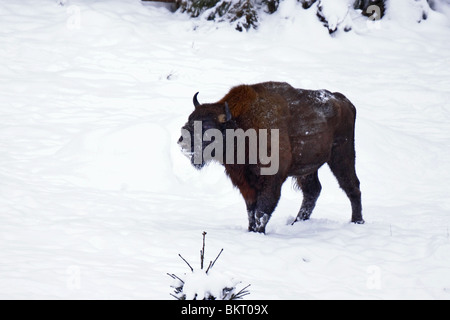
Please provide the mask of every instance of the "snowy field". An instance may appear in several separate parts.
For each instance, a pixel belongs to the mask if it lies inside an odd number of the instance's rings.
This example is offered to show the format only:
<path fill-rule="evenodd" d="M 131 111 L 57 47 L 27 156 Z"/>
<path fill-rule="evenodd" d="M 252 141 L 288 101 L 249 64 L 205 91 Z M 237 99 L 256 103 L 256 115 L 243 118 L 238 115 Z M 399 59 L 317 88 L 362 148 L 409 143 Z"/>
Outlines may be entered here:
<path fill-rule="evenodd" d="M 430 10 L 427 20 L 416 23 L 415 12 L 389 11 L 384 19 L 375 24 L 360 16 L 353 18 L 353 30 L 330 36 L 311 10 L 303 10 L 295 0 L 285 0 L 274 15 L 262 15 L 259 29 L 240 33 L 226 23 L 217 24 L 171 12 L 165 7 L 141 4 L 139 0 L 42 0 L 0 1 L 0 299 L 172 299 L 168 272 L 180 275 L 190 270 L 178 257 L 179 252 L 194 266 L 198 266 L 203 231 L 207 231 L 206 260 L 213 260 L 221 248 L 225 248 L 214 269 L 251 286 L 249 299 L 450 299 L 450 70 L 450 16 Z M 290 179 L 284 186 L 281 200 L 268 225 L 266 235 L 248 233 L 244 201 L 225 176 L 220 165 L 211 165 L 198 173 L 175 144 L 192 109 L 192 95 L 199 90 L 199 102 L 216 102 L 235 84 L 282 80 L 300 88 L 342 91 L 357 107 L 356 138 L 357 168 L 363 194 L 364 225 L 350 224 L 351 207 L 327 166 L 319 170 L 323 191 L 310 221 L 289 225 L 298 212 L 303 195 L 293 189 Z"/>

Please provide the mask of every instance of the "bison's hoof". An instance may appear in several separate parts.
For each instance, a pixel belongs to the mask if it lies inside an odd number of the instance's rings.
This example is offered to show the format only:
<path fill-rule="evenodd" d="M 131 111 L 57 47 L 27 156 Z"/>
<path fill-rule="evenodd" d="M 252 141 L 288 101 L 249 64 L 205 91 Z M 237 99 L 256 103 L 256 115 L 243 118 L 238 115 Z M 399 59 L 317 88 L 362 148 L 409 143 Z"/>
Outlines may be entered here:
<path fill-rule="evenodd" d="M 290 224 L 293 225 L 297 222 L 300 221 L 305 221 L 309 220 L 309 216 L 297 216 L 293 222 Z"/>
<path fill-rule="evenodd" d="M 357 219 L 359 220 L 353 220 L 350 222 L 357 224 L 363 224 L 366 222 L 362 219 Z"/>
<path fill-rule="evenodd" d="M 265 234 L 265 227 L 259 227 L 259 228 L 255 226 L 249 226 L 248 231 L 251 232 L 261 233 Z"/>
<path fill-rule="evenodd" d="M 265 234 L 265 228 L 258 228 L 260 229 L 255 228 L 251 229 L 249 227 L 249 232 L 252 232 Z"/>

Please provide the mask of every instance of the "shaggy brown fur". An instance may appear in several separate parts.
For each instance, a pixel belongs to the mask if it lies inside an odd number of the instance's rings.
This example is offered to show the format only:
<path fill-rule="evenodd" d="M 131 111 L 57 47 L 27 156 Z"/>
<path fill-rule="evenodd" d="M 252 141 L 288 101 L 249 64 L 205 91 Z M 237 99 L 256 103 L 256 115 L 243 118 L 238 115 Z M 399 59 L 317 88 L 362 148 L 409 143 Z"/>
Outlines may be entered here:
<path fill-rule="evenodd" d="M 361 194 L 355 168 L 354 136 L 356 109 L 344 95 L 323 90 L 316 91 L 296 89 L 286 83 L 268 82 L 252 85 L 241 85 L 233 88 L 218 103 L 198 105 L 191 115 L 184 129 L 191 130 L 193 121 L 207 122 L 209 128 L 213 127 L 225 132 L 226 129 L 279 129 L 279 150 L 273 150 L 269 147 L 270 152 L 279 152 L 279 171 L 273 175 L 261 175 L 259 170 L 263 165 L 259 162 L 255 164 L 224 164 L 226 173 L 234 184 L 240 191 L 246 202 L 249 220 L 249 231 L 265 232 L 265 227 L 279 200 L 282 185 L 288 176 L 293 176 L 304 194 L 302 205 L 295 221 L 309 219 L 321 190 L 317 170 L 327 162 L 342 188 L 350 199 L 352 206 L 352 222 L 364 223 L 361 212 Z M 233 118 L 225 123 L 217 119 L 223 119 L 228 107 Z"/>

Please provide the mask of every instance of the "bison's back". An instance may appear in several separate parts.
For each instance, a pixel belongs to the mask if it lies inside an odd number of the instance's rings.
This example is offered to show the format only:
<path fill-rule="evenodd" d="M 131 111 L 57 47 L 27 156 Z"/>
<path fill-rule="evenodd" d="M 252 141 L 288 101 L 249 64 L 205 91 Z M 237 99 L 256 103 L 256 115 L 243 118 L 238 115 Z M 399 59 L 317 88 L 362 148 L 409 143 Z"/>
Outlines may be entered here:
<path fill-rule="evenodd" d="M 292 161 L 289 175 L 305 175 L 314 172 L 322 165 L 329 160 L 333 144 L 342 141 L 353 140 L 355 115 L 356 111 L 354 107 L 348 99 L 343 95 L 339 93 L 332 93 L 326 90 L 310 90 L 296 89 L 286 83 L 269 82 L 258 85 L 271 93 L 269 95 L 280 96 L 285 100 L 288 110 L 288 117 L 284 120 L 287 124 L 291 153 L 292 151 Z"/>
<path fill-rule="evenodd" d="M 266 82 L 253 85 L 242 85 L 232 88 L 228 94 L 218 102 L 228 102 L 231 112 L 239 127 L 245 129 L 279 129 L 280 143 L 279 141 L 280 170 L 286 171 L 288 175 L 301 176 L 314 172 L 329 159 L 333 145 L 336 141 L 353 139 L 355 108 L 346 97 L 339 93 L 332 93 L 326 90 L 310 90 L 296 89 L 287 83 L 279 82 Z"/>

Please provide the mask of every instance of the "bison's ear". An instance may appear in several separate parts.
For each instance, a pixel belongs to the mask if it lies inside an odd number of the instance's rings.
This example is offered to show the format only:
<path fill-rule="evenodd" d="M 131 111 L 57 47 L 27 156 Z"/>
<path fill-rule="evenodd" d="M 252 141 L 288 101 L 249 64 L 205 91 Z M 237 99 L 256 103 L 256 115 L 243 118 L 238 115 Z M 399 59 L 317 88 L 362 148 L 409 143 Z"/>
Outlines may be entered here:
<path fill-rule="evenodd" d="M 200 106 L 200 102 L 199 104 L 197 97 L 199 93 L 198 91 L 194 96 L 193 99 L 193 103 L 196 109 L 198 106 Z"/>
<path fill-rule="evenodd" d="M 226 115 L 224 114 L 219 114 L 217 118 L 220 123 L 224 123 L 227 122 L 226 117 Z"/>
<path fill-rule="evenodd" d="M 227 102 L 225 102 L 225 108 L 226 120 L 227 122 L 231 120 L 232 119 L 232 115 Z"/>

